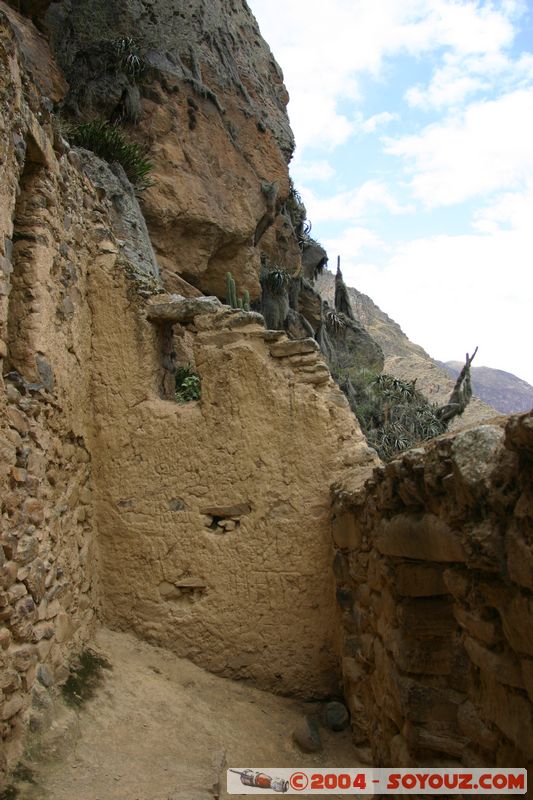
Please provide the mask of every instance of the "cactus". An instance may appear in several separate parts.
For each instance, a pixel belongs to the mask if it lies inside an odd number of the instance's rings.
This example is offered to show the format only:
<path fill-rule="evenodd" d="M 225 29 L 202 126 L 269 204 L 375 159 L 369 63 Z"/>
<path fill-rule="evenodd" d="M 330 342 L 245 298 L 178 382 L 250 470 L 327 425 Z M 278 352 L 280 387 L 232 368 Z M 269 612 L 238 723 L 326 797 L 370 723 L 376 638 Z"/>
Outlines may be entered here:
<path fill-rule="evenodd" d="M 246 311 L 250 311 L 250 298 L 249 293 L 246 289 L 243 293 L 242 299 L 237 297 L 236 286 L 235 281 L 231 273 L 232 272 L 226 272 L 226 303 L 234 309 L 237 309 Z"/>
<path fill-rule="evenodd" d="M 236 293 L 236 285 L 231 272 L 227 272 L 226 277 L 226 298 L 227 304 L 231 306 L 232 308 L 236 308 L 237 304 Z"/>

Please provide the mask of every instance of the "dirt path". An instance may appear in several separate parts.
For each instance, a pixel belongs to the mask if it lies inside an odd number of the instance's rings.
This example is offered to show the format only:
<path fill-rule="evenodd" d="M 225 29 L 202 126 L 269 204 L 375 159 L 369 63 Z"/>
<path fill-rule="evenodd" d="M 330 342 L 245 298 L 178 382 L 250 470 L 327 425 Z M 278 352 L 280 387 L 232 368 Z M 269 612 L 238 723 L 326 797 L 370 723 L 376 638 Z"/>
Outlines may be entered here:
<path fill-rule="evenodd" d="M 292 742 L 291 733 L 304 714 L 314 710 L 315 706 L 272 695 L 240 683 L 213 676 L 187 661 L 124 634 L 101 630 L 95 644 L 112 666 L 94 697 L 78 711 L 63 709 L 40 751 L 33 755 L 31 767 L 36 784 L 19 786 L 17 800 L 212 800 L 216 797 L 225 798 L 225 771 L 228 766 L 247 766 L 251 767 L 356 766 L 348 732 L 336 733 L 321 730 L 324 749 L 320 754 L 303 755 Z"/>

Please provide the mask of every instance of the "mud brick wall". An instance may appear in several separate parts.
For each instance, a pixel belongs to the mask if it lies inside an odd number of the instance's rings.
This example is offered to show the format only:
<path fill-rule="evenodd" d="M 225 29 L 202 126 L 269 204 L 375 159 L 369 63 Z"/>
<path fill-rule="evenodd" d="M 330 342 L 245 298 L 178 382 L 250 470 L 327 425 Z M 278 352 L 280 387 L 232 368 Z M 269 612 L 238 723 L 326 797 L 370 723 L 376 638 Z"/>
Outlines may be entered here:
<path fill-rule="evenodd" d="M 344 620 L 343 670 L 356 744 L 370 749 L 374 764 L 404 766 L 443 763 L 470 766 L 532 766 L 533 755 L 533 414 L 496 421 L 439 439 L 426 448 L 413 450 L 377 470 L 361 492 L 337 485 L 334 500 L 334 530 L 337 597 Z"/>

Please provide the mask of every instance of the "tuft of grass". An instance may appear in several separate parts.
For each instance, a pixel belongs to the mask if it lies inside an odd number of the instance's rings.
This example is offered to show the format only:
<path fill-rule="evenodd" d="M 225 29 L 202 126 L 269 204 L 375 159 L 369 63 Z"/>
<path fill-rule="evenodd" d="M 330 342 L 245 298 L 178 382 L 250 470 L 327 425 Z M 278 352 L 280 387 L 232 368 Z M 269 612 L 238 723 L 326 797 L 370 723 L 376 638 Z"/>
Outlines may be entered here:
<path fill-rule="evenodd" d="M 193 401 L 199 400 L 201 396 L 201 386 L 200 379 L 197 373 L 196 374 L 190 365 L 180 367 L 176 370 L 175 397 L 176 401 L 181 404 Z"/>
<path fill-rule="evenodd" d="M 111 669 L 111 665 L 103 657 L 91 650 L 87 649 L 82 652 L 77 660 L 72 667 L 70 676 L 61 688 L 64 699 L 67 704 L 72 706 L 79 707 L 92 698 L 97 688 L 101 685 L 103 678 L 102 669 Z"/>
<path fill-rule="evenodd" d="M 136 143 L 129 140 L 120 129 L 105 120 L 94 120 L 69 127 L 66 133 L 68 140 L 74 145 L 90 150 L 103 159 L 110 163 L 117 162 L 123 167 L 127 176 L 132 183 L 140 187 L 148 186 L 148 176 L 153 168 L 152 162 L 148 159 L 144 150 Z"/>

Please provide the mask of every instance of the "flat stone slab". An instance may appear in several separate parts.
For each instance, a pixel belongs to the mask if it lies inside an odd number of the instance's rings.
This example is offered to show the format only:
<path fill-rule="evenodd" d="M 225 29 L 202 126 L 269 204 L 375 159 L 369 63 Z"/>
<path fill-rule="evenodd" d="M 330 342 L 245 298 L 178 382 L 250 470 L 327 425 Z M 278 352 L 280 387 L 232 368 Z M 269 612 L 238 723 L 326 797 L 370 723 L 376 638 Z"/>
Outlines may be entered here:
<path fill-rule="evenodd" d="M 308 338 L 307 339 L 289 340 L 276 342 L 270 345 L 270 352 L 273 357 L 279 358 L 315 352 L 319 352 L 319 345 L 314 339 Z"/>
<path fill-rule="evenodd" d="M 147 309 L 147 319 L 157 324 L 168 323 L 172 324 L 192 322 L 196 316 L 204 314 L 209 314 L 217 312 L 222 306 L 221 302 L 216 297 L 212 296 L 193 298 L 186 298 L 180 295 L 159 295 L 150 302 Z"/>

